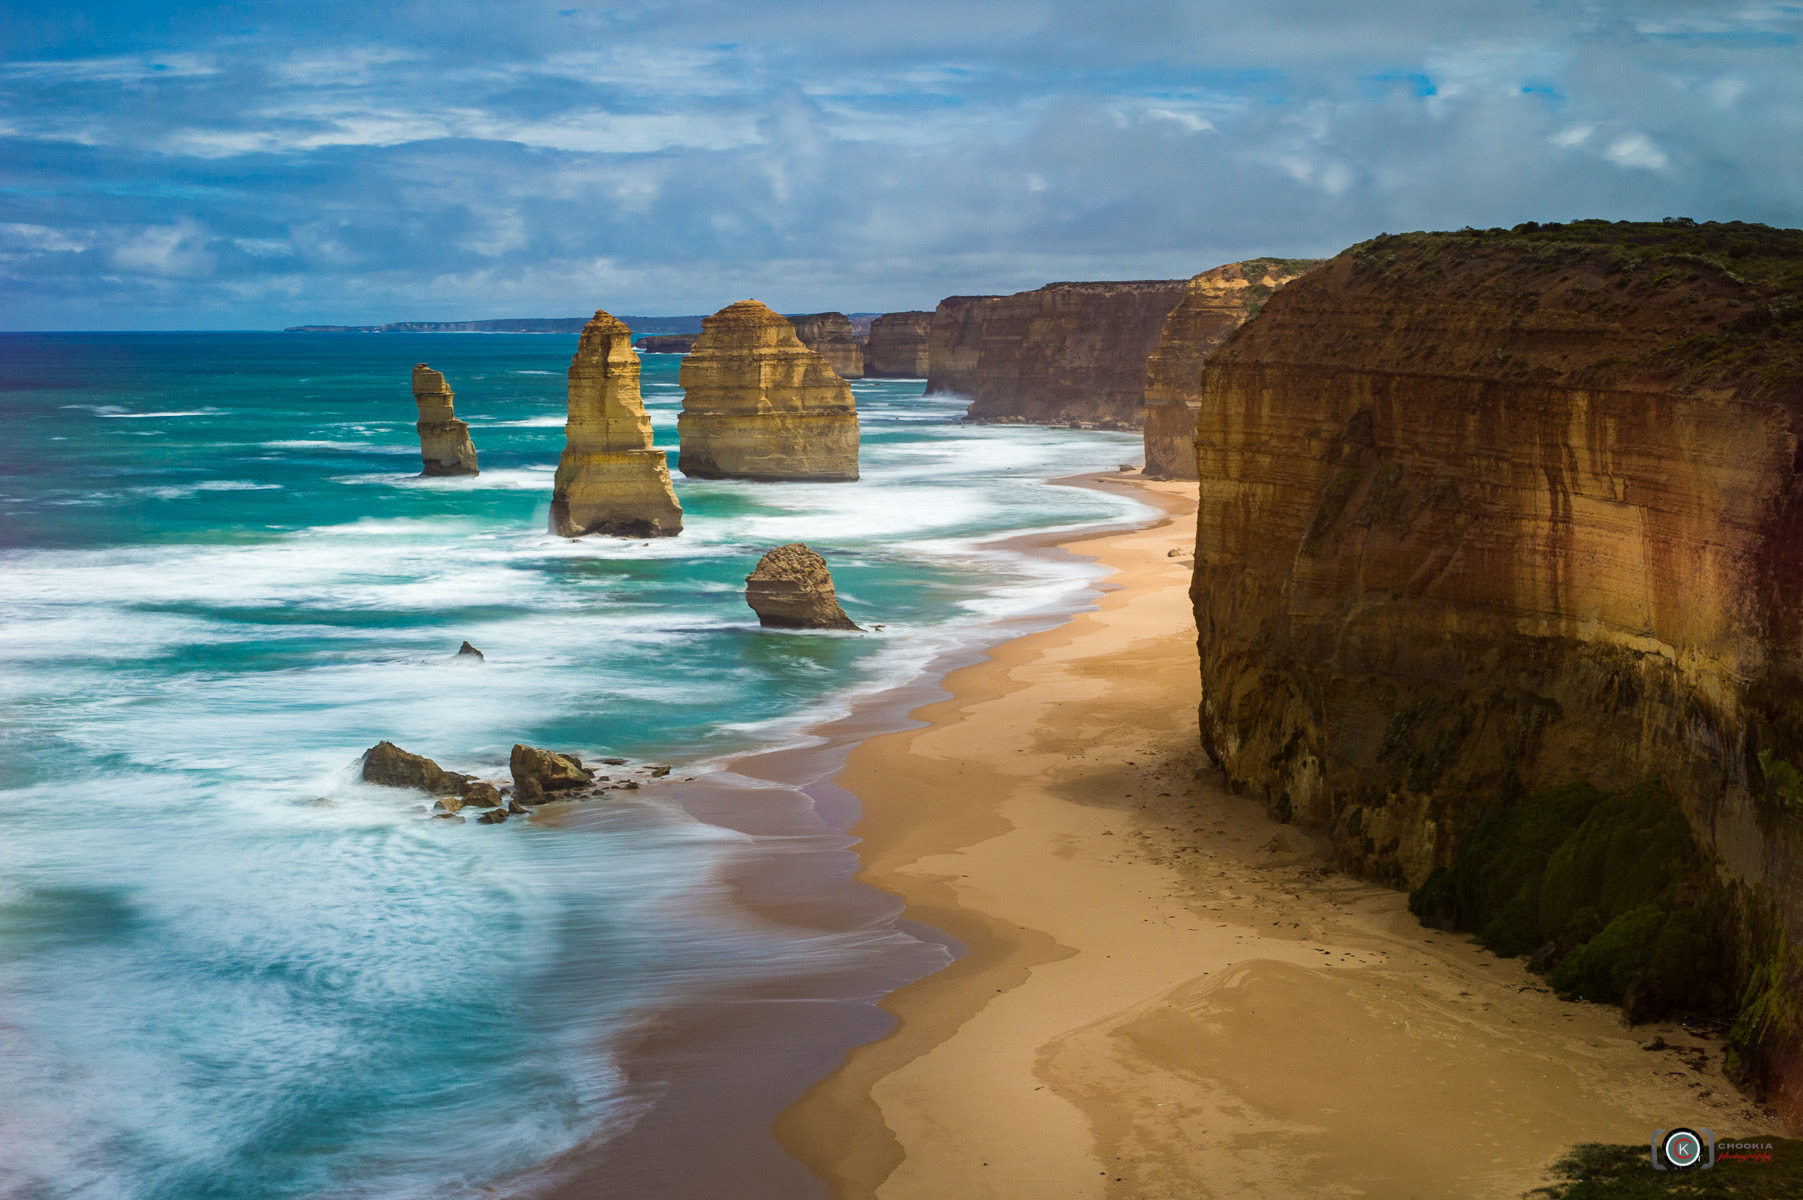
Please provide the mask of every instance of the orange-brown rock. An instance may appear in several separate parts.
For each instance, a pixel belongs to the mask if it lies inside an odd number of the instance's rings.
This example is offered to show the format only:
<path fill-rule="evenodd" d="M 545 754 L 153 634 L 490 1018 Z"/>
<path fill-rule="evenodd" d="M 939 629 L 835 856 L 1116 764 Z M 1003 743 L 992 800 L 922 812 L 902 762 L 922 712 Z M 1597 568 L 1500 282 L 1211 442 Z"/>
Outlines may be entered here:
<path fill-rule="evenodd" d="M 922 311 L 908 311 L 881 315 L 873 319 L 864 349 L 864 372 L 866 377 L 927 378 L 929 365 L 929 349 L 934 313 Z"/>
<path fill-rule="evenodd" d="M 1377 238 L 1287 285 L 1207 360 L 1197 424 L 1200 505 L 1193 591 L 1203 677 L 1203 740 L 1233 786 L 1263 797 L 1276 814 L 1326 830 L 1348 867 L 1400 883 L 1419 883 L 1488 809 L 1541 787 L 1583 781 L 1608 789 L 1652 777 L 1669 789 L 1740 906 L 1740 926 L 1754 1023 L 1738 1047 L 1793 1119 L 1803 1118 L 1803 995 L 1797 975 L 1803 927 L 1803 378 L 1803 309 L 1784 299 L 1803 286 L 1803 233 L 1755 226 L 1581 222 L 1570 225 Z"/>
<path fill-rule="evenodd" d="M 1208 355 L 1230 334 L 1258 311 L 1276 289 L 1317 264 L 1319 260 L 1257 259 L 1223 265 L 1197 275 L 1188 282 L 1183 298 L 1167 317 L 1157 345 L 1147 362 L 1144 399 L 1145 475 L 1161 479 L 1195 479 L 1195 416 L 1200 400 L 1203 365 Z"/>
<path fill-rule="evenodd" d="M 551 531 L 566 537 L 600 534 L 637 538 L 676 535 L 682 531 L 681 508 L 674 494 L 665 453 L 652 447 L 652 428 L 639 392 L 640 364 L 627 326 L 604 311 L 597 311 L 584 329 L 568 371 L 566 443 L 555 476 L 550 516 Z"/>
<path fill-rule="evenodd" d="M 972 421 L 1094 425 L 1105 428 L 1137 428 L 1141 422 L 1147 360 L 1157 344 L 1167 316 L 1185 295 L 1186 280 L 1061 283 L 986 301 L 975 397 L 967 415 Z"/>
<path fill-rule="evenodd" d="M 977 388 L 977 372 L 982 346 L 987 302 L 996 296 L 948 296 L 937 305 L 930 328 L 926 395 L 949 394 L 975 397 Z"/>
<path fill-rule="evenodd" d="M 850 481 L 858 478 L 858 421 L 851 390 L 822 357 L 801 343 L 789 321 L 753 299 L 734 303 L 705 319 L 700 339 L 682 364 L 679 377 L 685 393 L 679 424 L 681 447 L 678 468 L 691 477 L 766 480 Z"/>
<path fill-rule="evenodd" d="M 847 616 L 838 601 L 829 570 L 822 556 L 801 543 L 793 543 L 766 552 L 747 579 L 746 602 L 757 614 L 762 626 L 785 628 L 815 628 L 856 630 L 860 628 Z"/>
<path fill-rule="evenodd" d="M 479 475 L 476 452 L 470 437 L 468 424 L 454 416 L 453 404 L 454 396 L 441 373 L 423 363 L 413 366 L 412 388 L 418 411 L 417 431 L 420 437 L 424 476 Z"/>
<path fill-rule="evenodd" d="M 792 315 L 787 318 L 794 326 L 798 339 L 810 349 L 821 355 L 842 379 L 862 378 L 864 374 L 864 348 L 851 321 L 841 312 L 826 312 L 806 315 Z"/>

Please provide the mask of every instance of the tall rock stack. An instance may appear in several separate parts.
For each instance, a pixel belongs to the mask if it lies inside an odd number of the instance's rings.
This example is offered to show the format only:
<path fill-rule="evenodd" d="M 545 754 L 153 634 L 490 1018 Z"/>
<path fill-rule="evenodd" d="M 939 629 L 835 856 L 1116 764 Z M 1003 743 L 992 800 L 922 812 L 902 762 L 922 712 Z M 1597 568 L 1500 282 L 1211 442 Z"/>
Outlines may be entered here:
<path fill-rule="evenodd" d="M 470 437 L 468 424 L 455 417 L 453 407 L 454 396 L 441 373 L 423 363 L 413 366 L 412 388 L 418 411 L 417 431 L 420 437 L 424 476 L 479 475 L 476 452 Z"/>
<path fill-rule="evenodd" d="M 1147 360 L 1158 343 L 1166 318 L 1184 296 L 1187 280 L 1056 283 L 1037 289 L 985 302 L 976 383 L 968 420 L 1001 423 L 1078 424 L 1117 429 L 1137 428 L 1141 422 Z"/>
<path fill-rule="evenodd" d="M 1145 473 L 1157 479 L 1196 480 L 1195 428 L 1205 359 L 1226 337 L 1257 312 L 1276 289 L 1318 264 L 1320 260 L 1257 259 L 1223 265 L 1192 277 L 1182 299 L 1166 319 L 1158 345 L 1147 362 L 1144 402 Z"/>
<path fill-rule="evenodd" d="M 1000 297 L 975 295 L 947 297 L 939 303 L 933 315 L 929 335 L 929 366 L 926 395 L 951 394 L 974 397 L 988 304 Z"/>
<path fill-rule="evenodd" d="M 627 326 L 604 311 L 597 311 L 584 329 L 568 372 L 566 443 L 555 477 L 550 520 L 551 531 L 565 537 L 599 534 L 638 538 L 677 535 L 682 529 L 682 512 L 674 493 L 664 452 L 652 448 L 652 429 L 639 392 L 640 365 Z"/>
<path fill-rule="evenodd" d="M 858 479 L 858 419 L 850 388 L 822 357 L 802 344 L 790 322 L 754 299 L 734 303 L 705 319 L 701 336 L 682 363 L 679 376 L 685 395 L 679 426 L 681 445 L 679 468 L 689 477 L 717 479 L 850 481 Z"/>
<path fill-rule="evenodd" d="M 823 357 L 842 379 L 862 378 L 865 374 L 864 349 L 851 322 L 842 312 L 828 312 L 787 317 L 793 325 L 798 338 L 803 344 Z"/>
<path fill-rule="evenodd" d="M 881 315 L 872 320 L 868 339 L 864 347 L 864 373 L 866 377 L 927 378 L 929 366 L 929 349 L 934 313 L 924 311 L 909 311 Z"/>

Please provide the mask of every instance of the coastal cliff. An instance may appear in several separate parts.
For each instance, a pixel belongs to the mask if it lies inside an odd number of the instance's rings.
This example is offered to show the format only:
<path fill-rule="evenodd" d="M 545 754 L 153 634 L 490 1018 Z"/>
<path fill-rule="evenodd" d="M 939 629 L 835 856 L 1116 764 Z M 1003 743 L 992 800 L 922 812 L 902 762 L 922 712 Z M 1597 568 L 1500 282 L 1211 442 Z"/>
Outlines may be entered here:
<path fill-rule="evenodd" d="M 869 335 L 864 347 L 864 372 L 866 377 L 925 378 L 929 375 L 929 351 L 934 313 L 923 311 L 907 311 L 881 315 L 872 320 Z"/>
<path fill-rule="evenodd" d="M 414 366 L 412 373 L 412 389 L 418 412 L 416 427 L 420 439 L 424 476 L 479 475 L 476 451 L 470 438 L 468 424 L 455 417 L 453 406 L 454 396 L 441 373 L 422 363 Z"/>
<path fill-rule="evenodd" d="M 827 312 L 813 314 L 788 316 L 801 343 L 821 356 L 842 379 L 862 378 L 865 372 L 863 346 L 857 336 L 852 323 L 842 312 Z"/>
<path fill-rule="evenodd" d="M 753 299 L 729 305 L 704 320 L 702 334 L 681 365 L 679 380 L 686 392 L 679 420 L 679 469 L 692 478 L 847 481 L 858 479 L 858 422 L 851 390 L 822 357 L 801 343 L 789 321 Z"/>
<path fill-rule="evenodd" d="M 1233 787 L 1262 797 L 1276 816 L 1325 830 L 1348 869 L 1419 889 L 1417 912 L 1471 929 L 1480 902 L 1446 875 L 1485 838 L 1494 853 L 1559 858 L 1581 852 L 1545 833 L 1521 842 L 1497 816 L 1567 805 L 1567 824 L 1669 804 L 1707 871 L 1680 871 L 1690 883 L 1617 920 L 1602 902 L 1579 913 L 1593 928 L 1548 932 L 1543 919 L 1563 902 L 1526 890 L 1512 902 L 1521 937 L 1548 937 L 1548 958 L 1646 929 L 1715 927 L 1729 942 L 1721 1000 L 1736 1018 L 1730 1062 L 1793 1121 L 1803 1118 L 1803 623 L 1803 314 L 1803 233 L 1745 225 L 1583 223 L 1382 238 L 1357 246 L 1284 288 L 1207 360 L 1196 427 L 1200 504 L 1193 590 L 1203 682 L 1202 741 Z M 1655 814 L 1621 831 L 1623 854 L 1664 827 Z M 1651 789 L 1621 802 L 1596 798 L 1633 783 Z M 1634 990 L 1618 972 L 1609 999 Z"/>
<path fill-rule="evenodd" d="M 929 365 L 925 395 L 952 394 L 972 397 L 976 395 L 978 362 L 981 352 L 987 302 L 998 297 L 961 295 L 944 298 L 935 308 L 929 331 Z"/>
<path fill-rule="evenodd" d="M 1187 280 L 1056 283 L 1035 290 L 991 299 L 983 304 L 981 352 L 977 363 L 974 397 L 967 416 L 971 421 L 1049 424 L 1078 423 L 1116 429 L 1140 426 L 1148 358 L 1156 346 L 1167 317 L 1185 295 Z"/>
<path fill-rule="evenodd" d="M 1167 317 L 1157 345 L 1147 361 L 1144 398 L 1145 474 L 1153 478 L 1195 480 L 1195 417 L 1200 401 L 1203 364 L 1210 353 L 1251 316 L 1256 315 L 1274 291 L 1321 261 L 1265 258 L 1226 264 L 1194 276 L 1186 286 L 1183 298 Z"/>
<path fill-rule="evenodd" d="M 569 538 L 595 533 L 636 538 L 677 535 L 682 529 L 681 509 L 674 493 L 664 452 L 652 448 L 652 430 L 639 389 L 640 364 L 627 325 L 599 310 L 585 327 L 568 371 L 566 442 L 555 476 L 550 515 L 551 531 Z"/>

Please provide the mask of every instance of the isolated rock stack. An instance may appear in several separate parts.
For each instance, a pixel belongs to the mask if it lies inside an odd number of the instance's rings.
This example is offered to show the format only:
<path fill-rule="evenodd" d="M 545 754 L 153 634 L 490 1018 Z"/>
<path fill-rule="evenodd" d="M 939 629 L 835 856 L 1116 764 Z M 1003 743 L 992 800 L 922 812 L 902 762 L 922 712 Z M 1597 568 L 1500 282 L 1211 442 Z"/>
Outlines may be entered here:
<path fill-rule="evenodd" d="M 1259 310 L 1277 289 L 1318 264 L 1319 260 L 1256 259 L 1217 267 L 1189 279 L 1183 298 L 1166 318 L 1158 345 L 1147 361 L 1144 401 L 1145 474 L 1154 478 L 1192 480 L 1197 478 L 1195 440 L 1196 414 L 1200 403 L 1204 362 L 1217 346 Z"/>
<path fill-rule="evenodd" d="M 664 452 L 652 448 L 652 430 L 638 388 L 640 368 L 628 327 L 605 311 L 598 311 L 585 328 L 568 372 L 568 412 L 565 447 L 555 477 L 550 523 L 553 532 L 570 538 L 594 533 L 628 537 L 674 536 L 682 531 L 682 512 L 674 493 Z"/>
<path fill-rule="evenodd" d="M 927 378 L 929 366 L 929 346 L 934 314 L 926 311 L 909 311 L 881 315 L 873 319 L 864 349 L 864 373 L 866 377 Z"/>
<path fill-rule="evenodd" d="M 836 374 L 845 379 L 863 378 L 865 371 L 864 350 L 849 319 L 841 312 L 827 312 L 789 317 L 801 342 L 824 358 Z"/>
<path fill-rule="evenodd" d="M 765 553 L 747 580 L 746 600 L 763 626 L 785 628 L 860 629 L 848 617 L 838 602 L 831 576 L 824 559 L 804 544 L 794 542 Z"/>
<path fill-rule="evenodd" d="M 679 421 L 681 448 L 679 467 L 689 477 L 719 479 L 849 481 L 858 479 L 858 421 L 851 390 L 823 358 L 800 342 L 790 321 L 753 299 L 734 303 L 705 319 L 701 336 L 682 364 L 679 378 L 686 393 Z"/>
<path fill-rule="evenodd" d="M 424 476 L 479 475 L 476 451 L 470 438 L 468 424 L 455 418 L 453 407 L 454 396 L 441 373 L 423 363 L 413 366 L 412 388 L 419 414 L 416 428 L 420 438 Z"/>

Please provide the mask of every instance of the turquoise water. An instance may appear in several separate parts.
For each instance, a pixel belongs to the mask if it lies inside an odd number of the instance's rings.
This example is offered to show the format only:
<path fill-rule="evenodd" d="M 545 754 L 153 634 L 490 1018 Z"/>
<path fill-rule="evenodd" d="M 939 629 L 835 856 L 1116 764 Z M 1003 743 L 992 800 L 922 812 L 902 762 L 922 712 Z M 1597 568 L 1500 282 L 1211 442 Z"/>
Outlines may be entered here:
<path fill-rule="evenodd" d="M 383 737 L 454 768 L 500 779 L 514 741 L 677 764 L 679 777 L 707 777 L 734 753 L 793 742 L 860 693 L 907 680 L 936 655 L 990 635 L 996 620 L 1067 602 L 1086 572 L 985 544 L 1002 535 L 1143 517 L 1132 499 L 1045 482 L 1134 457 L 1134 435 L 958 424 L 962 401 L 922 397 L 919 381 L 860 382 L 863 480 L 826 486 L 675 480 L 687 529 L 677 540 L 568 542 L 545 533 L 573 335 L 0 335 L 0 1099 L 0 1196 L 142 1198 L 460 1195 L 629 1123 L 647 1100 L 625 1087 L 618 1041 L 662 999 L 719 982 L 848 970 L 873 957 L 943 954 L 889 928 L 823 938 L 694 903 L 712 868 L 749 839 L 694 819 L 649 788 L 574 831 L 519 820 L 497 828 L 419 820 L 419 795 L 360 784 L 356 758 Z M 801 539 L 826 555 L 859 634 L 763 631 L 742 602 L 743 578 L 766 548 Z M 481 457 L 479 478 L 421 479 L 408 376 L 415 361 L 444 370 Z M 643 385 L 660 444 L 674 455 L 677 357 L 649 355 Z M 482 663 L 453 656 L 464 638 L 487 654 Z M 604 988 L 559 985 L 575 969 Z"/>

